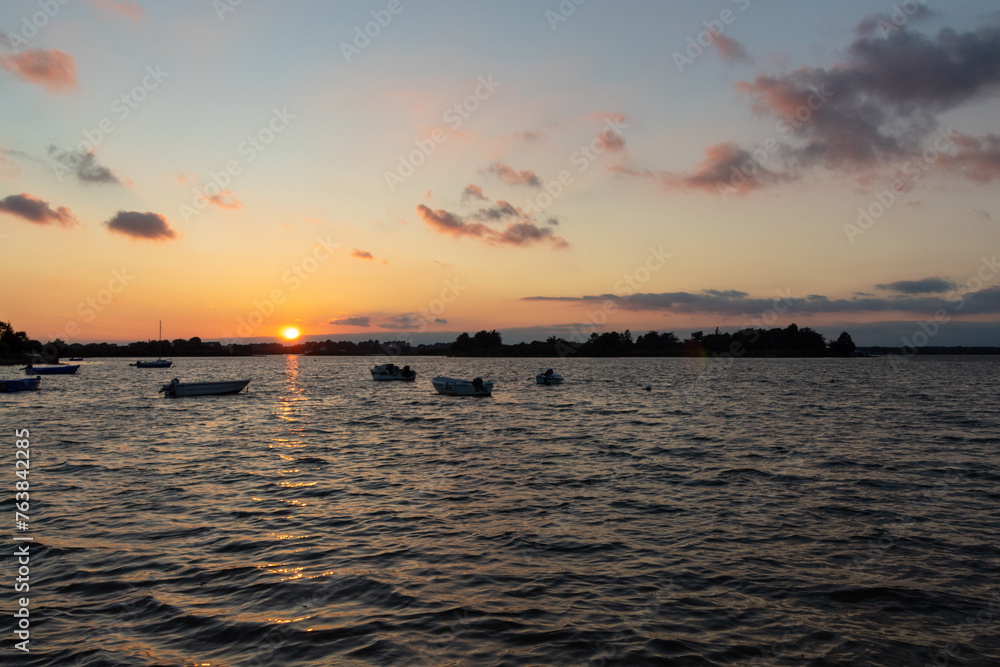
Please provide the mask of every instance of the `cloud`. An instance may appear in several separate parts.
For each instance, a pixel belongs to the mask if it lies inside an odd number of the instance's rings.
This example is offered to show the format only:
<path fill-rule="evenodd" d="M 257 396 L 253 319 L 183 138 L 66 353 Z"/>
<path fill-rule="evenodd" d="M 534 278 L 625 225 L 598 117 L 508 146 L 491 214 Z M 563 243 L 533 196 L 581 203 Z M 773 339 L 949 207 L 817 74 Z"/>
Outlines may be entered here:
<path fill-rule="evenodd" d="M 944 166 L 971 180 L 983 183 L 987 183 L 1000 177 L 1000 135 L 990 133 L 986 136 L 978 139 L 957 132 L 953 137 L 957 150 L 952 154 L 943 154 L 939 156 L 940 163 Z"/>
<path fill-rule="evenodd" d="M 74 91 L 77 85 L 76 76 L 76 65 L 74 57 L 58 50 L 42 49 L 25 51 L 18 54 L 8 55 L 0 55 L 0 66 L 20 78 L 30 83 L 41 85 L 51 93 Z"/>
<path fill-rule="evenodd" d="M 470 183 L 465 188 L 462 193 L 462 199 L 463 203 L 471 199 L 476 200 L 488 201 L 488 198 L 485 196 L 481 187 Z"/>
<path fill-rule="evenodd" d="M 991 214 L 987 211 L 980 209 L 974 209 L 970 212 L 976 217 L 983 220 L 992 220 Z"/>
<path fill-rule="evenodd" d="M 17 195 L 10 195 L 0 201 L 0 211 L 33 223 L 41 225 L 57 224 L 64 227 L 74 227 L 80 223 L 68 208 L 63 207 L 53 210 L 49 203 L 25 193 Z"/>
<path fill-rule="evenodd" d="M 170 228 L 167 220 L 160 214 L 149 212 L 119 211 L 113 218 L 105 223 L 110 231 L 127 236 L 134 239 L 160 241 L 180 238 L 180 234 Z"/>
<path fill-rule="evenodd" d="M 334 325 L 341 326 L 370 327 L 371 318 L 368 316 L 357 316 L 355 317 L 348 317 L 330 321 L 329 324 Z"/>
<path fill-rule="evenodd" d="M 564 238 L 554 235 L 551 229 L 538 227 L 527 219 L 509 223 L 506 229 L 499 231 L 479 222 L 471 223 L 464 221 L 461 217 L 441 209 L 433 210 L 422 204 L 417 207 L 418 213 L 431 230 L 457 238 L 468 237 L 480 239 L 491 245 L 504 245 L 522 247 L 539 244 L 548 244 L 557 249 L 569 247 Z"/>
<path fill-rule="evenodd" d="M 360 250 L 354 249 L 350 254 L 350 256 L 355 258 L 368 260 L 372 260 L 375 258 L 371 252 Z"/>
<path fill-rule="evenodd" d="M 752 60 L 739 42 L 729 37 L 720 34 L 715 36 L 714 44 L 716 47 L 722 60 L 728 64 L 748 63 L 752 63 Z"/>
<path fill-rule="evenodd" d="M 612 294 L 570 297 L 562 296 L 553 297 L 541 296 L 524 297 L 524 301 L 550 301 L 587 304 L 609 302 L 622 310 L 635 311 L 668 312 L 680 314 L 707 314 L 725 317 L 758 316 L 772 311 L 779 304 L 792 316 L 837 313 L 864 314 L 878 312 L 905 312 L 925 316 L 941 309 L 954 313 L 960 303 L 964 315 L 987 314 L 1000 314 L 1000 286 L 993 286 L 966 296 L 961 289 L 949 292 L 944 298 L 932 296 L 897 296 L 889 298 L 855 297 L 848 299 L 833 299 L 820 295 L 811 295 L 805 298 L 785 297 L 779 300 L 749 297 L 746 293 L 734 290 L 721 291 L 707 290 L 700 292 L 645 293 L 623 296 Z"/>
<path fill-rule="evenodd" d="M 908 294 L 923 294 L 944 293 L 955 288 L 957 284 L 950 280 L 938 277 L 931 277 L 912 281 L 898 281 L 891 283 L 874 285 L 878 289 L 892 291 Z"/>
<path fill-rule="evenodd" d="M 536 141 L 545 137 L 544 133 L 539 132 L 535 131 L 522 131 L 520 132 L 515 132 L 513 136 L 516 139 L 525 141 L 530 142 Z"/>
<path fill-rule="evenodd" d="M 801 67 L 785 74 L 756 76 L 753 80 L 734 84 L 750 103 L 752 111 L 775 120 L 776 135 L 769 138 L 770 148 L 749 150 L 731 142 L 717 143 L 706 150 L 706 159 L 692 172 L 654 171 L 634 168 L 623 162 L 610 168 L 623 175 L 656 179 L 667 189 L 719 189 L 729 187 L 744 192 L 796 180 L 808 169 L 824 168 L 854 175 L 872 175 L 893 166 L 923 159 L 932 142 L 938 166 L 981 184 L 994 181 L 1000 174 L 1000 137 L 993 134 L 978 138 L 941 130 L 940 116 L 962 105 L 994 96 L 1000 91 L 1000 27 L 988 27 L 966 33 L 944 28 L 935 37 L 912 32 L 904 25 L 883 36 L 873 35 L 871 25 L 863 23 L 858 37 L 849 45 L 844 60 L 829 67 Z M 943 137 L 956 152 L 939 146 Z"/>
<path fill-rule="evenodd" d="M 243 203 L 235 197 L 231 190 L 225 189 L 214 195 L 206 197 L 210 203 L 225 210 L 237 210 L 243 207 Z"/>
<path fill-rule="evenodd" d="M 488 208 L 481 208 L 470 217 L 477 220 L 494 221 L 503 220 L 509 218 L 521 218 L 525 217 L 520 209 L 503 200 L 498 200 L 495 205 Z"/>
<path fill-rule="evenodd" d="M 872 36 L 877 30 L 883 39 L 911 21 L 917 21 L 927 19 L 938 15 L 924 5 L 918 5 L 911 13 L 908 8 L 906 12 L 897 7 L 893 14 L 878 13 L 866 16 L 856 27 L 857 36 L 864 37 Z"/>
<path fill-rule="evenodd" d="M 541 180 L 536 173 L 530 170 L 517 170 L 503 163 L 497 162 L 480 172 L 482 173 L 495 175 L 504 183 L 509 186 L 526 185 L 530 187 L 541 187 Z"/>
<path fill-rule="evenodd" d="M 111 13 L 116 13 L 136 22 L 145 15 L 145 11 L 142 6 L 132 0 L 91 0 L 93 4 L 102 10 Z"/>
<path fill-rule="evenodd" d="M 49 153 L 55 160 L 57 164 L 57 170 L 68 170 L 81 182 L 85 184 L 121 184 L 120 179 L 109 169 L 97 163 L 94 151 L 87 152 L 74 150 L 59 151 L 55 146 L 49 146 Z"/>
<path fill-rule="evenodd" d="M 625 139 L 620 135 L 609 128 L 602 131 L 598 136 L 599 139 L 605 150 L 612 152 L 620 152 L 625 150 Z"/>

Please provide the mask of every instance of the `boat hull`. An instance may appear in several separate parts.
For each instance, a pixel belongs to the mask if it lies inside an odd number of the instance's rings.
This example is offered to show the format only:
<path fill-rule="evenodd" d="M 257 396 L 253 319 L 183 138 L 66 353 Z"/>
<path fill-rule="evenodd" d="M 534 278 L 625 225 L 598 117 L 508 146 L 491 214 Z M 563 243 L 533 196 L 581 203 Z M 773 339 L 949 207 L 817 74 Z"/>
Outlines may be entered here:
<path fill-rule="evenodd" d="M 441 377 L 435 377 L 431 380 L 437 392 L 444 395 L 461 396 L 491 396 L 493 387 L 493 382 L 482 382 L 478 389 L 472 381 Z"/>
<path fill-rule="evenodd" d="M 398 367 L 394 365 L 390 367 L 386 365 L 379 365 L 369 370 L 373 380 L 380 381 L 415 381 L 416 377 L 416 372 Z"/>
<path fill-rule="evenodd" d="M 166 397 L 178 397 L 235 394 L 240 392 L 249 384 L 250 380 L 241 380 L 237 381 L 204 382 L 182 383 L 172 382 L 163 386 L 160 390 Z"/>
<path fill-rule="evenodd" d="M 138 368 L 168 368 L 172 366 L 172 361 L 168 360 L 158 360 L 154 361 L 138 361 L 133 365 Z"/>
<path fill-rule="evenodd" d="M 75 365 L 41 366 L 28 366 L 25 370 L 26 374 L 35 375 L 75 374 L 81 365 L 77 364 Z"/>
<path fill-rule="evenodd" d="M 6 380 L 0 381 L 0 393 L 10 393 L 22 391 L 37 390 L 39 389 L 41 377 L 36 377 L 11 380 Z"/>
<path fill-rule="evenodd" d="M 536 380 L 537 384 L 544 385 L 557 385 L 563 383 L 563 378 L 561 375 L 555 374 L 548 376 L 541 374 L 536 375 Z"/>

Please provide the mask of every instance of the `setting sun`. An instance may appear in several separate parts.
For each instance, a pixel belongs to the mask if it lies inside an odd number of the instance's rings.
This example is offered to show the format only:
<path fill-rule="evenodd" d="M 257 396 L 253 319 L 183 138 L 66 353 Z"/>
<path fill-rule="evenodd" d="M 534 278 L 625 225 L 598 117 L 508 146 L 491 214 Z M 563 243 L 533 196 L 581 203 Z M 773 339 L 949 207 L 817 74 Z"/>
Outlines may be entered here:
<path fill-rule="evenodd" d="M 294 327 L 286 327 L 282 333 L 285 339 L 289 340 L 293 340 L 299 337 L 300 333 L 298 329 Z"/>

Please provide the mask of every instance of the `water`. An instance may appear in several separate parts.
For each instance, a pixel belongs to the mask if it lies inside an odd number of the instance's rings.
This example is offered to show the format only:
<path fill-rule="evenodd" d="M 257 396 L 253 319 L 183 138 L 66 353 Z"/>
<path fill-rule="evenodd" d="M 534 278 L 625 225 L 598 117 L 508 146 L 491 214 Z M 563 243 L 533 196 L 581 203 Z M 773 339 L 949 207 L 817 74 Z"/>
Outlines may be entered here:
<path fill-rule="evenodd" d="M 886 359 L 810 360 L 581 359 L 573 360 L 407 358 L 418 373 L 417 383 L 372 383 L 366 369 L 386 359 L 287 357 L 176 360 L 174 369 L 135 369 L 122 359 L 90 360 L 76 376 L 43 378 L 40 392 L 0 395 L 7 467 L 0 517 L 12 526 L 14 428 L 31 429 L 31 500 L 31 567 L 29 655 L 13 650 L 13 528 L 4 539 L 1 663 L 22 665 L 575 665 L 720 664 L 849 665 L 1000 664 L 1000 592 L 997 358 L 916 358 L 894 368 Z M 156 389 L 174 376 L 183 380 L 252 378 L 249 395 L 163 399 Z M 494 398 L 447 398 L 434 394 L 429 379 L 436 374 L 496 381 Z M 532 377 L 549 365 L 568 378 L 560 387 L 536 386 Z"/>

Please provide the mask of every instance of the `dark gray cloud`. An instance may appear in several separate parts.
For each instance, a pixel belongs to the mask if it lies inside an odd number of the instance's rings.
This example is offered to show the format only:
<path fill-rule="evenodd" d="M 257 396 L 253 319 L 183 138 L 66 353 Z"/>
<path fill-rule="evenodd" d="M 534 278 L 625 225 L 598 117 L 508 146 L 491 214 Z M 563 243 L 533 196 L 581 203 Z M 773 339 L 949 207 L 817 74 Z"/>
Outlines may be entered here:
<path fill-rule="evenodd" d="M 524 185 L 531 187 L 541 187 L 541 180 L 535 172 L 531 170 L 518 170 L 500 162 L 496 162 L 485 169 L 481 170 L 481 173 L 494 175 L 507 185 L 511 186 Z"/>
<path fill-rule="evenodd" d="M 83 184 L 121 184 L 120 179 L 109 169 L 97 163 L 96 156 L 93 151 L 87 152 L 75 150 L 65 150 L 61 151 L 54 146 L 49 146 L 49 154 L 57 163 L 57 170 L 67 170 Z"/>
<path fill-rule="evenodd" d="M 355 317 L 348 317 L 330 321 L 329 324 L 333 325 L 342 326 L 369 327 L 372 319 L 368 316 L 357 316 Z"/>
<path fill-rule="evenodd" d="M 62 207 L 53 210 L 49 203 L 26 193 L 16 195 L 10 195 L 0 200 L 0 211 L 39 225 L 56 224 L 65 227 L 73 227 L 80 223 L 68 208 Z"/>
<path fill-rule="evenodd" d="M 160 214 L 149 212 L 119 211 L 112 219 L 105 223 L 110 231 L 139 240 L 163 241 L 180 238 L 180 234 L 170 228 L 168 221 Z"/>
<path fill-rule="evenodd" d="M 956 288 L 957 284 L 950 280 L 938 277 L 929 277 L 924 279 L 908 281 L 898 281 L 891 283 L 874 285 L 877 289 L 884 290 L 893 291 L 906 294 L 938 294 L 947 292 Z"/>
<path fill-rule="evenodd" d="M 570 297 L 563 296 L 553 297 L 540 296 L 524 297 L 525 301 L 552 301 L 586 303 L 612 302 L 618 308 L 628 311 L 663 311 L 685 314 L 708 314 L 733 317 L 761 315 L 780 305 L 782 312 L 799 315 L 839 313 L 862 314 L 882 312 L 904 312 L 932 317 L 940 308 L 950 313 L 959 312 L 964 315 L 985 314 L 1000 314 L 1000 287 L 994 286 L 974 292 L 955 288 L 942 297 L 928 296 L 897 296 L 888 298 L 856 297 L 848 299 L 833 299 L 820 295 L 811 295 L 805 298 L 788 297 L 780 299 L 752 298 L 745 293 L 733 290 L 722 291 L 655 293 L 643 293 L 626 296 L 611 294 Z"/>
<path fill-rule="evenodd" d="M 417 208 L 418 213 L 428 227 L 434 231 L 457 238 L 467 237 L 479 239 L 491 245 L 524 247 L 537 244 L 548 244 L 557 249 L 569 247 L 566 240 L 554 234 L 550 228 L 541 228 L 525 218 L 512 222 L 503 230 L 496 230 L 480 222 L 467 222 L 461 217 L 442 209 L 434 210 L 420 203 Z"/>

